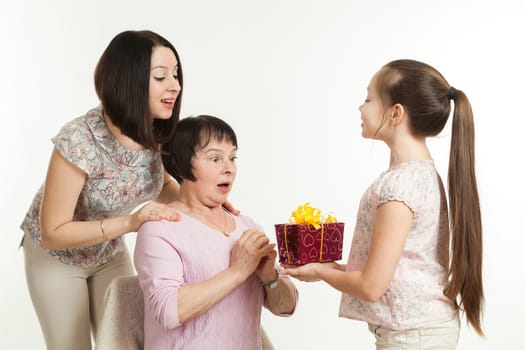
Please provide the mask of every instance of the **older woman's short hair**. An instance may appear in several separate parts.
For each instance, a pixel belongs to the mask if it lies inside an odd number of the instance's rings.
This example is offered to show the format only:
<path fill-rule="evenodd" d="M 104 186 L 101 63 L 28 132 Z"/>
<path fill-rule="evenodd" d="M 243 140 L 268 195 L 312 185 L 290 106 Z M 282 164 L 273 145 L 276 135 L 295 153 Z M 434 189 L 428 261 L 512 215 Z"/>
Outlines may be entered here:
<path fill-rule="evenodd" d="M 184 180 L 196 181 L 196 177 L 194 176 L 192 166 L 192 160 L 197 150 L 206 146 L 211 140 L 226 141 L 230 142 L 238 148 L 236 134 L 230 125 L 221 119 L 210 115 L 200 115 L 181 119 L 175 129 L 174 135 L 170 141 L 163 145 L 162 150 L 162 159 L 165 170 L 180 183 Z"/>

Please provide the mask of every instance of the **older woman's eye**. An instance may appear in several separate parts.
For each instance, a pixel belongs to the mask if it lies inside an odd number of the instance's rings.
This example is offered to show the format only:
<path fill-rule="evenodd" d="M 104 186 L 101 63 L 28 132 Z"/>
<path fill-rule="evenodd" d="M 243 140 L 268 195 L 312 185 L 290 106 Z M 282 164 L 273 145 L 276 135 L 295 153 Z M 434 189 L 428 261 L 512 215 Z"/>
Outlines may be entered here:
<path fill-rule="evenodd" d="M 153 78 L 157 81 L 162 81 L 166 78 L 164 77 L 155 77 Z"/>

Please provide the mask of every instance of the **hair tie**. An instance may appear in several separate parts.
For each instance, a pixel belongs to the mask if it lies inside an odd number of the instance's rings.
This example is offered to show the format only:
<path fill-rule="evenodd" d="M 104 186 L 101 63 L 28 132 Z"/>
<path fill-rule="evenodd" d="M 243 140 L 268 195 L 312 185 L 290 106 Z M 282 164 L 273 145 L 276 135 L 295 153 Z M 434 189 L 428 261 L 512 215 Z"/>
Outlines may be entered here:
<path fill-rule="evenodd" d="M 454 100 L 455 98 L 456 89 L 455 88 L 451 86 L 448 91 L 447 94 L 447 98 L 450 100 Z"/>

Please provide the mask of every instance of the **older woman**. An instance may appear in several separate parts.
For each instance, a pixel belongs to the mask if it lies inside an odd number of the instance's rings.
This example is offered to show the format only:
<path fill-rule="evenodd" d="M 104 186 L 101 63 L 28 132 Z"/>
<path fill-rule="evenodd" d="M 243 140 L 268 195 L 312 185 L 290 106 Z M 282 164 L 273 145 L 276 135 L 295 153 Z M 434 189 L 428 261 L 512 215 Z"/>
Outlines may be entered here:
<path fill-rule="evenodd" d="M 212 349 L 245 350 L 261 348 L 260 318 L 263 305 L 276 315 L 290 315 L 294 311 L 297 300 L 297 291 L 289 279 L 281 276 L 275 263 L 276 253 L 275 246 L 253 220 L 244 215 L 232 216 L 223 206 L 232 188 L 236 175 L 236 163 L 237 142 L 235 133 L 226 122 L 211 116 L 187 117 L 178 123 L 173 139 L 164 148 L 163 163 L 165 168 L 180 184 L 179 196 L 173 204 L 181 216 L 180 221 L 151 221 L 141 226 L 135 247 L 135 265 L 144 294 L 145 310 L 145 349 Z"/>

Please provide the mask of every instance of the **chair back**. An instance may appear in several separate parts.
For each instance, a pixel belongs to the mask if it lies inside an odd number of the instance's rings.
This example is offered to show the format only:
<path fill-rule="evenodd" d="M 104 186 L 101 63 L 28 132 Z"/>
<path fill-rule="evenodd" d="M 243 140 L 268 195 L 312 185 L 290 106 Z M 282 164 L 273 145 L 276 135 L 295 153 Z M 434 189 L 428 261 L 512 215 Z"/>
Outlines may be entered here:
<path fill-rule="evenodd" d="M 138 281 L 138 276 L 134 276 L 116 277 L 110 284 L 106 293 L 105 305 L 102 319 L 98 328 L 95 343 L 95 350 L 142 350 L 144 345 L 144 325 L 143 294 Z"/>

